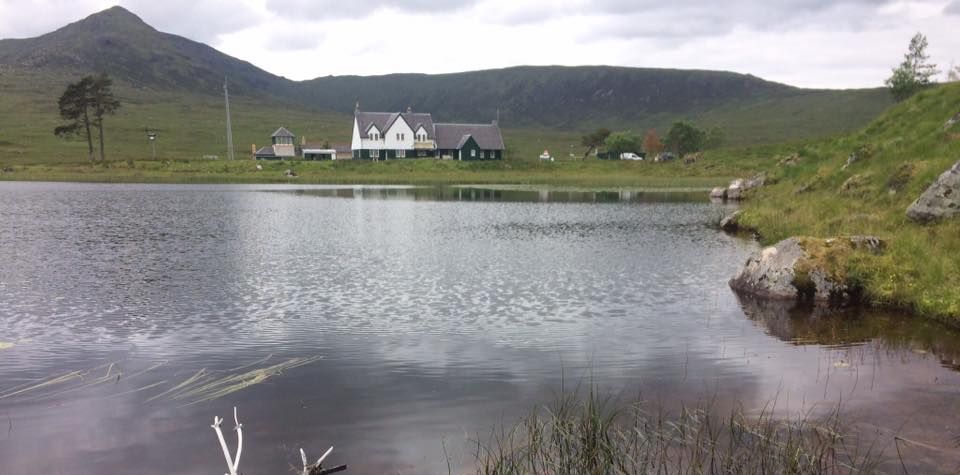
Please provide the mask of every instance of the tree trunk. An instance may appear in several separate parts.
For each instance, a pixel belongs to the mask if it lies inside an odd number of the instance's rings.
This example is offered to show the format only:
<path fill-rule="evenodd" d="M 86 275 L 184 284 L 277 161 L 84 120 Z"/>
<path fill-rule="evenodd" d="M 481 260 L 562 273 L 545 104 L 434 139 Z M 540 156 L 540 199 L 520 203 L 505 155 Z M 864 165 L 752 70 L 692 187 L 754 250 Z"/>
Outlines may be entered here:
<path fill-rule="evenodd" d="M 102 163 L 105 160 L 104 143 L 104 135 L 103 128 L 102 119 L 98 121 L 99 140 L 100 148 L 100 159 Z"/>
<path fill-rule="evenodd" d="M 83 119 L 87 141 L 88 143 L 88 157 L 91 162 L 95 161 L 94 160 L 94 153 L 92 137 L 90 127 L 91 126 L 90 121 L 87 110 L 84 108 Z"/>

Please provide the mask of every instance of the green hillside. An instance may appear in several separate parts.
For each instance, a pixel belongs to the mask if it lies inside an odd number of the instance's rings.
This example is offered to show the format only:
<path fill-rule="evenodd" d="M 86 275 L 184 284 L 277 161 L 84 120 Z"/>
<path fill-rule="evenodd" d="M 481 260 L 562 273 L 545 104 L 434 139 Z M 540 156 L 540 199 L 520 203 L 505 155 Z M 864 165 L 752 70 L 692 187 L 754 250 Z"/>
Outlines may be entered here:
<path fill-rule="evenodd" d="M 358 99 L 364 110 L 403 110 L 408 107 L 433 112 L 444 120 L 486 122 L 500 115 L 501 123 L 516 127 L 543 127 L 567 130 L 584 130 L 601 126 L 613 129 L 631 129 L 638 133 L 648 128 L 666 129 L 675 120 L 686 119 L 726 129 L 735 143 L 755 143 L 815 137 L 850 130 L 866 123 L 890 104 L 889 93 L 879 89 L 841 91 L 800 89 L 736 73 L 713 71 L 632 68 L 600 66 L 566 67 L 554 66 L 524 67 L 439 75 L 405 74 L 365 77 L 327 77 L 305 82 L 301 94 L 309 102 L 344 113 L 351 113 Z"/>
<path fill-rule="evenodd" d="M 960 219 L 929 225 L 919 225 L 905 218 L 905 210 L 937 177 L 960 159 L 960 125 L 944 131 L 944 123 L 960 111 L 960 84 L 949 84 L 928 90 L 896 106 L 856 133 L 795 148 L 784 148 L 778 156 L 771 156 L 759 166 L 767 170 L 773 184 L 760 190 L 746 205 L 742 223 L 758 230 L 766 243 L 773 243 L 790 236 L 876 235 L 888 239 L 888 250 L 881 256 L 860 256 L 845 265 L 844 271 L 862 281 L 871 299 L 876 303 L 906 307 L 921 313 L 939 317 L 956 324 L 960 323 Z M 793 166 L 777 163 L 795 152 L 800 162 Z M 854 151 L 863 158 L 844 168 L 848 158 Z"/>
<path fill-rule="evenodd" d="M 441 75 L 403 74 L 369 77 L 327 77 L 299 83 L 277 76 L 197 42 L 156 30 L 122 7 L 114 7 L 33 39 L 0 39 L 0 106 L 15 113 L 0 115 L 0 161 L 16 163 L 74 161 L 83 156 L 79 144 L 64 142 L 51 135 L 56 122 L 55 100 L 66 84 L 87 73 L 108 72 L 115 80 L 124 106 L 107 131 L 113 158 L 142 158 L 146 144 L 142 133 L 144 125 L 161 128 L 161 156 L 183 159 L 225 154 L 220 93 L 226 76 L 235 99 L 234 116 L 237 149 L 244 154 L 251 143 L 262 143 L 273 129 L 283 124 L 311 140 L 348 141 L 350 116 L 358 100 L 364 110 L 402 110 L 408 107 L 433 113 L 439 121 L 490 121 L 499 114 L 513 159 L 535 158 L 546 147 L 562 158 L 579 151 L 579 137 L 584 131 L 600 126 L 639 133 L 654 126 L 663 132 L 674 121 L 682 118 L 725 129 L 730 144 L 770 143 L 836 134 L 863 126 L 891 103 L 885 90 L 806 90 L 730 72 L 588 66 L 580 67 L 522 67 Z"/>

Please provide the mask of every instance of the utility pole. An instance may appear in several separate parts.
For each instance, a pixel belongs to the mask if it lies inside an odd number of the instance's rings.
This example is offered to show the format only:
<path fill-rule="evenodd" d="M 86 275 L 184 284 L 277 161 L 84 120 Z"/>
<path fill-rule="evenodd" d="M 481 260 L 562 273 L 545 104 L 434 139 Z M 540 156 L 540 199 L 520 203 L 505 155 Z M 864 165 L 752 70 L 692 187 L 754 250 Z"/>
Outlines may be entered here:
<path fill-rule="evenodd" d="M 231 121 L 228 90 L 227 83 L 227 79 L 225 76 L 224 85 L 225 106 L 226 112 L 226 136 L 228 151 L 227 157 L 230 161 L 234 159 L 234 151 L 233 142 Z"/>

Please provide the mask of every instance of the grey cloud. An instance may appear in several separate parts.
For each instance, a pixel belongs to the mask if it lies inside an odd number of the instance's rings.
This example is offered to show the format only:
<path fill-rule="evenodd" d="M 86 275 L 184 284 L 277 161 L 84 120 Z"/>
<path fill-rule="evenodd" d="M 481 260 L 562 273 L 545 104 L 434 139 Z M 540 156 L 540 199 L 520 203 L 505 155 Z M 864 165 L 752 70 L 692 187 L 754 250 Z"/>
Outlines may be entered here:
<path fill-rule="evenodd" d="M 722 3 L 704 3 L 691 0 L 682 0 L 666 6 L 658 3 L 645 1 L 633 2 L 625 0 L 601 0 L 590 7 L 595 11 L 609 17 L 605 22 L 606 26 L 593 34 L 583 36 L 583 40 L 616 38 L 631 39 L 643 38 L 668 40 L 678 42 L 720 36 L 740 27 L 758 31 L 793 31 L 810 28 L 836 30 L 859 31 L 866 29 L 875 19 L 875 12 L 881 6 L 892 1 L 884 0 L 792 0 L 762 5 L 750 0 L 738 0 Z"/>
<path fill-rule="evenodd" d="M 313 49 L 326 39 L 327 35 L 315 28 L 291 28 L 276 31 L 269 33 L 270 43 L 275 46 L 277 50 L 288 51 L 303 51 Z"/>
<path fill-rule="evenodd" d="M 23 3 L 14 1 L 0 0 L 0 39 L 7 38 L 22 38 L 38 36 L 52 31 L 72 22 L 77 21 L 95 12 L 101 8 L 95 0 L 38 0 L 27 3 Z"/>
<path fill-rule="evenodd" d="M 260 19 L 254 11 L 242 3 L 228 0 L 209 0 L 205 1 L 189 0 L 122 0 L 121 4 L 139 16 L 149 24 L 159 30 L 185 36 L 196 41 L 210 42 L 222 34 L 229 33 L 260 24 Z"/>
<path fill-rule="evenodd" d="M 313 19 L 353 17 L 360 18 L 367 16 L 378 10 L 389 8 L 409 13 L 434 14 L 462 10 L 477 4 L 477 0 L 267 0 L 266 7 L 272 12 L 281 16 L 296 18 L 312 17 Z"/>
<path fill-rule="evenodd" d="M 955 15 L 960 16 L 960 0 L 955 0 L 947 5 L 944 10 L 944 13 L 950 15 Z"/>
<path fill-rule="evenodd" d="M 894 0 L 786 0 L 774 2 L 766 2 L 754 0 L 735 0 L 724 2 L 717 2 L 698 0 L 677 0 L 667 3 L 656 0 L 594 0 L 587 5 L 565 7 L 544 5 L 535 11 L 523 6 L 515 14 L 506 13 L 501 17 L 507 24 L 521 24 L 537 22 L 547 18 L 573 14 L 611 16 L 621 20 L 625 18 L 635 19 L 640 30 L 655 30 L 658 26 L 670 31 L 688 25 L 687 36 L 709 36 L 712 31 L 724 32 L 736 27 L 745 27 L 757 30 L 770 30 L 801 25 L 832 26 L 848 29 L 861 29 L 868 15 L 883 5 L 894 3 Z M 705 27 L 708 34 L 698 34 L 698 27 Z"/>

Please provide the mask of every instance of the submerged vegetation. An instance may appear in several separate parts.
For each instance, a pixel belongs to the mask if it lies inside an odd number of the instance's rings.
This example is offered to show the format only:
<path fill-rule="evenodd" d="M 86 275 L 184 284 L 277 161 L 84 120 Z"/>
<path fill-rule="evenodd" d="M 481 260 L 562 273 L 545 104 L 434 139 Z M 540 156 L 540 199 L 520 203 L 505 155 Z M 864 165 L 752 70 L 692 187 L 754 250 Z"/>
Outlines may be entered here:
<path fill-rule="evenodd" d="M 879 465 L 885 449 L 876 439 L 863 441 L 843 432 L 844 427 L 838 409 L 819 416 L 807 413 L 790 420 L 775 416 L 775 404 L 765 408 L 755 416 L 735 408 L 723 414 L 710 402 L 691 407 L 682 407 L 675 413 L 640 402 L 622 406 L 592 390 L 584 398 L 574 394 L 562 394 L 553 405 L 536 410 L 515 426 L 497 430 L 486 444 L 478 442 L 476 449 L 479 475 L 558 474 L 611 474 L 663 473 L 686 474 L 727 473 L 751 474 L 776 473 L 811 474 L 872 472 Z"/>
<path fill-rule="evenodd" d="M 168 400 L 190 405 L 215 400 L 257 384 L 261 383 L 286 371 L 313 363 L 319 360 L 320 356 L 291 358 L 272 365 L 265 365 L 272 357 L 268 356 L 250 364 L 223 371 L 212 371 L 202 368 L 186 378 L 166 379 L 143 386 L 128 392 L 155 393 L 146 401 Z M 126 374 L 117 361 L 92 368 L 72 371 L 55 376 L 27 382 L 10 388 L 0 389 L 0 400 L 11 398 L 47 399 L 86 388 L 117 383 L 122 379 L 128 380 L 150 373 L 165 365 L 159 362 L 145 369 Z"/>

